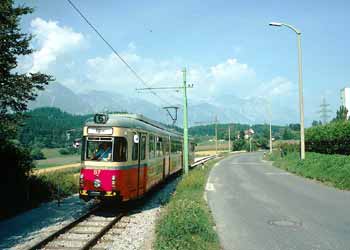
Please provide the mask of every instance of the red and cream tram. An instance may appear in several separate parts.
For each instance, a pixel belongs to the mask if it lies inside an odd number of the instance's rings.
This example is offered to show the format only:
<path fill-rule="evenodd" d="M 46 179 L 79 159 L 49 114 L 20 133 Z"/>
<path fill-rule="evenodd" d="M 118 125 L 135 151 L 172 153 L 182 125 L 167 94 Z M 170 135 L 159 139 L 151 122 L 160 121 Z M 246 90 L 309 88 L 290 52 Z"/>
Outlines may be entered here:
<path fill-rule="evenodd" d="M 143 196 L 146 192 L 159 183 L 165 180 L 169 176 L 183 169 L 183 143 L 182 135 L 140 115 L 128 114 L 96 114 L 93 120 L 87 122 L 84 127 L 83 132 L 83 138 L 81 143 L 82 149 L 82 168 L 80 174 L 80 189 L 79 193 L 81 198 L 87 201 L 93 198 L 125 201 L 137 198 Z M 189 157 L 190 165 L 194 160 L 194 143 L 189 141 Z"/>

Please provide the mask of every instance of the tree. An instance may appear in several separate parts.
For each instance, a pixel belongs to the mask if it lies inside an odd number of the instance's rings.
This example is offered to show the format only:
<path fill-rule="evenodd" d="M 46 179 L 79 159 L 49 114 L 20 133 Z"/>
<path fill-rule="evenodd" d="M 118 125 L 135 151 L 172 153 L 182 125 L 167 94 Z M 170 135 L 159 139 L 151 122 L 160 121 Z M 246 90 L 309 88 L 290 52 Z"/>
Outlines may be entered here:
<path fill-rule="evenodd" d="M 313 120 L 312 125 L 313 126 L 317 126 L 322 125 L 322 122 L 321 121 Z"/>
<path fill-rule="evenodd" d="M 289 140 L 293 139 L 293 134 L 289 128 L 285 128 L 282 135 L 282 139 L 285 140 Z"/>
<path fill-rule="evenodd" d="M 17 61 L 19 56 L 25 56 L 30 54 L 34 51 L 28 46 L 33 36 L 21 32 L 19 27 L 20 17 L 33 12 L 32 8 L 21 6 L 13 7 L 13 0 L 2 0 L 0 4 L 0 91 L 0 117 L 1 121 L 0 130 L 0 139 L 5 140 L 9 135 L 14 136 L 17 127 L 21 120 L 22 112 L 26 110 L 28 101 L 35 99 L 37 90 L 42 90 L 53 78 L 50 76 L 39 72 L 19 73 L 16 69 L 18 63 Z"/>
<path fill-rule="evenodd" d="M 289 124 L 289 128 L 292 130 L 296 131 L 300 131 L 300 124 L 296 123 L 298 124 Z"/>
<path fill-rule="evenodd" d="M 343 106 L 340 106 L 339 110 L 336 111 L 336 118 L 333 120 L 338 121 L 346 121 L 347 119 L 348 110 L 347 110 L 345 106 L 341 105 Z"/>
<path fill-rule="evenodd" d="M 28 101 L 35 99 L 37 90 L 41 90 L 53 79 L 51 76 L 37 72 L 21 73 L 16 70 L 18 63 L 18 57 L 31 54 L 34 51 L 28 46 L 33 36 L 21 32 L 19 27 L 20 17 L 33 12 L 32 8 L 22 6 L 14 7 L 13 0 L 1 0 L 0 5 L 0 121 L 0 157 L 8 162 L 1 167 L 2 173 L 2 181 L 0 183 L 0 190 L 11 190 L 11 192 L 3 192 L 2 200 L 0 207 L 0 217 L 9 215 L 28 206 L 28 200 L 29 194 L 25 191 L 29 190 L 29 186 L 28 175 L 34 165 L 30 150 L 22 146 L 14 141 L 18 127 L 23 119 L 23 113 L 27 108 Z"/>

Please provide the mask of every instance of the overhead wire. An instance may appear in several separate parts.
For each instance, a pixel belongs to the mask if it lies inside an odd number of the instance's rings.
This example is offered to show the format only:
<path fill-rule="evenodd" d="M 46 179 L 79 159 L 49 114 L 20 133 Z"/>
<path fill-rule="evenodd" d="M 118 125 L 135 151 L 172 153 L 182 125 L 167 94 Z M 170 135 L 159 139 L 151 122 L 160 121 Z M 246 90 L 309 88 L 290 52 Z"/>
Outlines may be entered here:
<path fill-rule="evenodd" d="M 114 48 L 104 37 L 97 29 L 87 18 L 71 0 L 67 0 L 68 2 L 71 6 L 83 19 L 95 32 L 104 42 L 113 52 L 121 61 L 131 72 L 144 86 L 149 87 L 150 87 L 145 80 L 142 79 L 142 78 L 127 62 Z M 162 101 L 168 105 L 173 105 L 167 101 L 157 94 L 154 90 L 150 90 L 151 93 L 156 96 Z"/>

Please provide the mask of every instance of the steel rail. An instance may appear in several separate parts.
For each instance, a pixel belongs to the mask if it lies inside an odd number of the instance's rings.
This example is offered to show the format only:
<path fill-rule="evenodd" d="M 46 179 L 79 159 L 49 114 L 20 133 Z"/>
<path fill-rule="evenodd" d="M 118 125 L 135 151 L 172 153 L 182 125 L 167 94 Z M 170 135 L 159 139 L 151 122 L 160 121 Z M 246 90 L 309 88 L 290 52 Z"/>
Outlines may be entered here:
<path fill-rule="evenodd" d="M 97 243 L 99 239 L 101 239 L 103 235 L 104 235 L 120 220 L 124 215 L 124 213 L 122 211 L 121 213 L 117 215 L 114 219 L 105 226 L 91 239 L 86 242 L 81 249 L 83 250 L 87 250 L 93 247 Z"/>
<path fill-rule="evenodd" d="M 35 250 L 40 249 L 59 236 L 65 233 L 81 222 L 83 221 L 100 208 L 99 206 L 96 206 L 94 207 L 86 213 L 70 223 L 64 226 L 57 231 L 48 236 L 42 240 L 35 244 L 26 250 Z"/>

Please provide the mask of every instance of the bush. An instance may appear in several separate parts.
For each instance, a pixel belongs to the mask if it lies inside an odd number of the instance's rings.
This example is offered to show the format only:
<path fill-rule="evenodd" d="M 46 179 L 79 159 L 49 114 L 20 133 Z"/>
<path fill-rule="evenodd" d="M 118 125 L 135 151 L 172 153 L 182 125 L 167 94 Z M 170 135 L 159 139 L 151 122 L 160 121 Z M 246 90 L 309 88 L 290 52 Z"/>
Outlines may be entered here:
<path fill-rule="evenodd" d="M 39 160 L 46 159 L 46 158 L 40 148 L 33 148 L 31 152 L 31 155 L 34 160 Z"/>
<path fill-rule="evenodd" d="M 300 152 L 300 144 L 295 142 L 283 142 L 278 144 L 278 148 L 280 152 L 281 157 L 285 156 L 290 153 L 293 153 Z"/>
<path fill-rule="evenodd" d="M 305 138 L 306 146 L 306 150 L 310 152 L 316 152 L 326 154 L 341 154 L 350 155 L 350 149 L 349 145 L 350 141 L 350 122 L 346 121 L 338 121 L 336 122 L 332 122 L 326 125 L 316 126 L 310 128 L 306 130 Z"/>
<path fill-rule="evenodd" d="M 62 155 L 70 155 L 77 154 L 79 153 L 79 149 L 73 148 L 74 147 L 70 147 L 68 148 L 63 148 L 59 150 L 59 153 Z"/>

